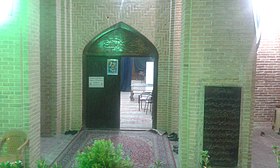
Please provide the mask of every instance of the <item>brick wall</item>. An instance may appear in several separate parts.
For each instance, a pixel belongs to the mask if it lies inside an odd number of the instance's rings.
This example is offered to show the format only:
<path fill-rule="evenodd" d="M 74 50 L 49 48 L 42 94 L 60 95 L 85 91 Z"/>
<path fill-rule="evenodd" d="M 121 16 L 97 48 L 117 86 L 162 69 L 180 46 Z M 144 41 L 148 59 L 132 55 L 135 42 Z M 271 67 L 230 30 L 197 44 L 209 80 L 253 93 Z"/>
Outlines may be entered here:
<path fill-rule="evenodd" d="M 40 99 L 40 42 L 40 30 L 39 32 L 40 24 L 40 15 L 39 0 L 32 0 L 28 2 L 28 17 L 27 32 L 25 37 L 27 41 L 27 52 L 26 65 L 28 68 L 28 70 L 24 72 L 28 74 L 27 78 L 28 84 L 28 95 L 25 102 L 29 102 L 28 109 L 28 113 L 25 113 L 25 120 L 30 122 L 24 122 L 25 127 L 29 130 L 29 138 L 30 142 L 29 143 L 30 149 L 29 153 L 30 159 L 30 167 L 35 167 L 37 164 L 37 162 L 40 158 Z M 27 124 L 29 125 L 28 128 Z"/>
<path fill-rule="evenodd" d="M 255 45 L 254 36 L 254 26 L 252 10 L 250 6 L 249 2 L 240 0 L 236 1 L 225 1 L 221 0 L 215 1 L 189 1 L 184 3 L 183 28 L 184 41 L 183 42 L 183 58 L 181 66 L 182 76 L 180 93 L 180 121 L 179 128 L 180 142 L 179 140 L 180 152 L 179 150 L 181 167 L 199 167 L 200 153 L 202 149 L 203 135 L 204 97 L 204 86 L 237 86 L 242 87 L 242 97 L 240 122 L 239 160 L 238 167 L 250 167 L 250 135 L 251 121 L 253 80 L 252 75 L 254 68 Z"/>
<path fill-rule="evenodd" d="M 171 28 L 170 33 L 171 31 L 170 48 L 170 53 L 169 66 L 171 74 L 170 73 L 170 78 L 168 81 L 170 82 L 169 87 L 170 85 L 169 92 L 170 94 L 169 101 L 171 105 L 169 106 L 168 113 L 170 120 L 168 127 L 171 133 L 172 132 L 177 132 L 178 134 L 179 124 L 179 99 L 180 99 L 179 95 L 180 81 L 180 68 L 181 63 L 182 37 L 182 4 L 183 4 L 182 0 L 174 0 L 176 1 L 172 1 L 171 16 L 171 21 L 170 26 Z"/>
<path fill-rule="evenodd" d="M 40 46 L 41 66 L 40 64 L 41 72 L 41 131 L 41 136 L 47 136 L 54 135 L 56 130 L 56 126 L 57 102 L 58 99 L 57 94 L 57 85 L 56 81 L 57 77 L 56 55 L 56 51 L 59 47 L 56 40 L 57 36 L 56 31 L 56 13 L 57 15 L 56 9 L 59 5 L 56 6 L 56 0 L 51 0 L 49 1 L 42 1 L 40 4 Z"/>
<path fill-rule="evenodd" d="M 171 46 L 172 40 L 171 32 L 172 34 L 171 25 L 171 10 L 172 6 L 171 5 L 171 1 L 164 1 L 164 3 L 161 1 L 156 1 L 156 5 L 155 10 L 156 10 L 155 17 L 155 39 L 154 43 L 159 53 L 158 76 L 158 83 L 157 116 L 157 128 L 165 130 L 171 132 L 172 128 L 171 127 L 172 123 L 171 116 L 172 109 L 171 102 L 172 96 L 171 92 L 172 88 L 172 82 L 170 82 L 172 79 L 172 75 L 173 63 L 171 60 L 172 55 Z M 145 30 L 149 31 L 150 27 Z"/>
<path fill-rule="evenodd" d="M 62 102 L 63 107 L 62 111 L 64 115 L 64 117 L 62 117 L 62 128 L 64 128 L 64 130 L 75 129 L 72 126 L 71 121 L 71 117 L 73 112 L 72 101 L 72 75 L 73 71 L 72 66 L 72 57 L 73 59 L 72 48 L 72 2 L 71 0 L 69 1 L 64 1 L 64 16 L 64 21 L 62 26 L 63 28 L 62 30 L 64 39 L 61 41 L 64 41 L 63 45 L 62 66 L 62 100 L 65 102 Z"/>
<path fill-rule="evenodd" d="M 56 70 L 57 68 L 56 74 L 57 78 L 56 79 L 56 95 L 57 99 L 56 104 L 57 109 L 56 114 L 56 118 L 54 122 L 56 122 L 56 134 L 62 133 L 73 128 L 71 126 L 71 121 L 70 119 L 72 111 L 72 106 L 71 102 L 72 98 L 72 80 L 71 76 L 72 72 L 72 46 L 71 48 L 72 40 L 72 34 L 71 36 L 72 28 L 71 22 L 72 16 L 72 11 L 71 7 L 72 1 L 60 0 L 56 0 L 56 40 L 57 44 L 56 49 Z M 80 128 L 75 128 L 78 129 Z"/>
<path fill-rule="evenodd" d="M 255 101 L 254 118 L 255 126 L 265 125 L 267 126 L 271 126 L 274 118 L 274 114 L 276 105 L 280 105 L 280 31 L 275 32 L 271 34 L 273 32 L 264 29 L 262 33 L 261 41 L 258 50 L 257 54 L 256 73 L 255 96 Z"/>
<path fill-rule="evenodd" d="M 40 71 L 39 67 L 40 61 L 39 54 L 40 56 L 39 43 L 39 0 L 34 0 L 30 1 L 24 0 L 14 4 L 15 9 L 10 16 L 10 20 L 4 24 L 0 26 L 0 77 L 1 75 L 0 86 L 1 97 L 0 104 L 0 134 L 1 134 L 8 130 L 15 128 L 24 130 L 28 135 L 30 142 L 29 154 L 30 156 L 30 165 L 34 167 L 35 160 L 39 159 L 40 147 Z"/>
<path fill-rule="evenodd" d="M 57 65 L 57 96 L 59 99 L 57 102 L 57 106 L 59 110 L 57 112 L 57 132 L 55 133 L 60 133 L 69 130 L 75 129 L 79 130 L 82 126 L 73 128 L 71 122 L 71 117 L 73 112 L 72 97 L 73 97 L 72 90 L 73 89 L 72 85 L 74 81 L 72 79 L 73 68 L 72 67 L 72 61 L 73 57 L 72 52 L 72 1 L 62 0 L 57 0 L 57 22 L 56 20 L 57 28 L 57 59 L 56 57 L 57 62 L 56 67 Z"/>
<path fill-rule="evenodd" d="M 19 8 L 17 3 L 18 10 L 14 11 L 11 17 L 5 23 L 1 23 L 0 28 L 0 80 L 0 119 L 0 134 L 4 133 L 7 130 L 15 128 L 23 127 L 24 121 L 24 116 L 26 112 L 25 107 L 23 101 L 27 99 L 25 96 L 29 88 L 25 88 L 26 84 L 26 73 L 24 73 L 24 64 L 23 59 L 26 59 L 26 55 L 24 55 L 23 50 L 24 48 L 26 51 L 26 45 L 22 39 L 23 33 L 28 33 L 21 30 L 24 25 L 20 25 L 21 13 L 25 14 L 22 18 L 26 20 L 26 14 L 24 12 L 25 8 Z M 25 122 L 28 123 L 28 120 Z M 28 101 L 26 104 L 28 105 Z"/>
<path fill-rule="evenodd" d="M 63 0 L 56 0 L 56 5 L 55 12 L 56 14 L 54 19 L 55 21 L 55 32 L 56 40 L 55 38 L 56 44 L 56 48 L 54 57 L 52 59 L 56 61 L 53 65 L 56 69 L 55 75 L 56 77 L 54 86 L 56 90 L 56 92 L 54 95 L 56 99 L 56 101 L 54 105 L 56 109 L 56 110 L 53 114 L 54 118 L 53 116 L 52 122 L 56 123 L 55 124 L 55 129 L 51 132 L 54 134 L 61 133 L 62 125 L 62 116 L 63 112 L 62 111 L 63 107 L 62 102 L 63 101 L 62 96 L 62 81 L 63 83 L 62 70 L 64 64 L 62 64 L 63 50 L 64 49 L 63 45 L 64 41 L 63 42 L 64 36 L 63 32 L 64 18 L 63 20 L 64 14 L 64 8 L 65 8 Z"/>
<path fill-rule="evenodd" d="M 72 1 L 60 0 L 55 0 L 51 1 L 45 1 L 41 3 L 41 27 L 40 31 L 41 59 L 41 81 L 42 85 L 41 90 L 42 99 L 41 116 L 41 136 L 51 136 L 65 132 L 67 130 L 72 129 L 70 120 L 72 112 L 72 73 L 73 72 L 72 65 Z M 76 127 L 75 129 L 80 129 L 80 127 Z"/>

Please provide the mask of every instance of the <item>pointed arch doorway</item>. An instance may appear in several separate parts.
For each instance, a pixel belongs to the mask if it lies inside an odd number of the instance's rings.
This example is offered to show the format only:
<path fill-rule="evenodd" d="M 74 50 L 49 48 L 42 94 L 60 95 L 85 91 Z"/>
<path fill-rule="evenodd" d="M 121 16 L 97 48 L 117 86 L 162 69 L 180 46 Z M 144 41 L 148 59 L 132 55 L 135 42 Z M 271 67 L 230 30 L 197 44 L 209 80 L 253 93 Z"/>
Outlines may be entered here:
<path fill-rule="evenodd" d="M 135 29 L 122 22 L 119 22 L 98 35 L 89 42 L 84 49 L 83 54 L 83 127 L 90 129 L 120 129 L 120 100 L 121 66 L 122 58 L 148 58 L 152 59 L 154 64 L 153 73 L 153 88 L 152 95 L 153 99 L 152 114 L 152 127 L 156 129 L 157 115 L 157 83 L 158 61 L 158 53 L 155 47 L 148 39 Z"/>

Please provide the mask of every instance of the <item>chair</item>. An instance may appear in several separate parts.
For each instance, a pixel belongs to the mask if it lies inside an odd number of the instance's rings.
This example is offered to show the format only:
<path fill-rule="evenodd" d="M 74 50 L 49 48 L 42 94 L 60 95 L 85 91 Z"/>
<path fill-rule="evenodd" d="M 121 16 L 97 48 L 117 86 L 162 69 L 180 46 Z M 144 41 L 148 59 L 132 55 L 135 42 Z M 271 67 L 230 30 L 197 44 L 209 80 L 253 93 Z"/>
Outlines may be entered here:
<path fill-rule="evenodd" d="M 141 108 L 142 110 L 142 101 L 143 103 L 144 101 L 146 106 L 146 102 L 148 98 L 151 97 L 152 93 L 150 92 L 144 92 L 140 94 L 139 94 L 138 98 L 139 112 Z M 145 112 L 145 107 L 144 110 Z"/>
<path fill-rule="evenodd" d="M 27 137 L 26 133 L 20 130 L 11 130 L 3 134 L 0 140 L 0 162 L 8 162 L 6 161 L 14 162 L 19 160 L 23 161 L 22 162 L 24 166 L 24 150 L 27 146 L 29 142 L 27 138 Z"/>
<path fill-rule="evenodd" d="M 153 104 L 152 94 L 150 95 L 146 98 L 144 109 L 144 112 L 146 112 L 147 115 L 147 113 L 150 108 L 150 112 L 152 112 L 152 102 Z"/>

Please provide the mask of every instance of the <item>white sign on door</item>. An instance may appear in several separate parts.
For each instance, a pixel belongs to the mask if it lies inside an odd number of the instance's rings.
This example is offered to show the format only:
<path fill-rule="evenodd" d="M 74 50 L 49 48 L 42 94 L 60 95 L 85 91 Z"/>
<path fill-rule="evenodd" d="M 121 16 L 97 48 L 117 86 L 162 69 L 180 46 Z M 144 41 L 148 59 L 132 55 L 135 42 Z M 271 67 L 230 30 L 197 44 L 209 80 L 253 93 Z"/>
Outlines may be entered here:
<path fill-rule="evenodd" d="M 104 77 L 89 77 L 89 88 L 104 88 Z"/>

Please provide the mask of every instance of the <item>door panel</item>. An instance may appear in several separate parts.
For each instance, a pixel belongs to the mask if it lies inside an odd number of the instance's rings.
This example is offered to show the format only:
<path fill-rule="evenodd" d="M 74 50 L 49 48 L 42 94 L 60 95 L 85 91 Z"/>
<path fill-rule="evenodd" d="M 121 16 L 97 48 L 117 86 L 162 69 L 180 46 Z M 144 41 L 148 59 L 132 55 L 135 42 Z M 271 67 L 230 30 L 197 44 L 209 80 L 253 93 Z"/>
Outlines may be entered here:
<path fill-rule="evenodd" d="M 108 57 L 96 57 L 86 56 L 86 85 L 85 92 L 86 96 L 85 97 L 86 104 L 85 110 L 86 110 L 84 118 L 85 122 L 85 126 L 88 128 L 119 128 L 120 126 L 120 66 L 120 60 L 117 58 L 109 58 L 118 60 L 118 75 L 107 75 L 107 61 Z M 89 77 L 96 79 L 96 77 L 101 80 L 104 76 L 104 87 L 96 83 L 90 86 L 89 85 Z"/>

